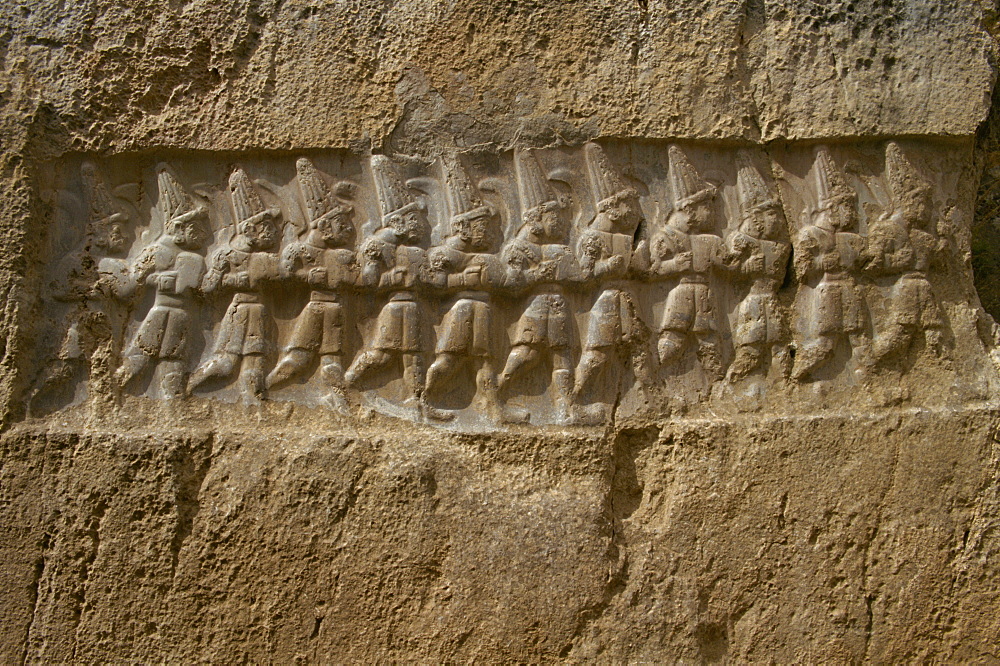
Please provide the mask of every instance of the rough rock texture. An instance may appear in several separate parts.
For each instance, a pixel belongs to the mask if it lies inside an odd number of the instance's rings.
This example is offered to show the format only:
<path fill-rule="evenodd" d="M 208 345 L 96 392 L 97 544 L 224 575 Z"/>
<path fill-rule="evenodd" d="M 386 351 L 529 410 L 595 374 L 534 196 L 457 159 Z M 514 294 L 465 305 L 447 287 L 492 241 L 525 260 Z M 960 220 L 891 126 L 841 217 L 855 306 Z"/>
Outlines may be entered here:
<path fill-rule="evenodd" d="M 976 2 L 644 2 L 248 2 L 23 2 L 0 6 L 0 295 L 0 424 L 0 654 L 4 661 L 330 661 L 350 659 L 543 660 L 1000 660 L 997 625 L 1000 486 L 1000 415 L 991 401 L 941 410 L 912 408 L 777 419 L 764 415 L 627 423 L 600 433 L 513 428 L 506 434 L 470 437 L 376 418 L 351 428 L 321 411 L 273 406 L 247 411 L 225 406 L 133 400 L 118 408 L 93 402 L 34 421 L 21 418 L 49 211 L 37 188 L 41 173 L 66 154 L 170 154 L 170 150 L 257 151 L 344 148 L 433 154 L 448 146 L 579 144 L 591 138 L 720 140 L 781 146 L 787 141 L 892 136 L 978 138 L 977 163 L 984 170 L 973 233 L 973 264 L 985 305 L 998 314 L 995 203 L 998 124 L 990 113 L 996 61 L 996 7 Z"/>

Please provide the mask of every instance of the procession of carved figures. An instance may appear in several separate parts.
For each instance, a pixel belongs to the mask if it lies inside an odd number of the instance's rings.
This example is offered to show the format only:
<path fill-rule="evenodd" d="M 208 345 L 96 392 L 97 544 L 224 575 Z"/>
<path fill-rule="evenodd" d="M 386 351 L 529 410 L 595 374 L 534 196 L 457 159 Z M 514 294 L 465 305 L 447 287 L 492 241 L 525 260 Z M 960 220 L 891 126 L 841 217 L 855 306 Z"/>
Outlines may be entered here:
<path fill-rule="evenodd" d="M 165 163 L 155 167 L 156 238 L 141 237 L 138 211 L 112 192 L 98 166 L 87 161 L 80 169 L 83 239 L 61 262 L 49 296 L 67 306 L 57 352 L 45 365 L 31 393 L 34 401 L 88 376 L 106 390 L 174 398 L 236 389 L 244 402 L 280 398 L 282 389 L 308 384 L 327 407 L 347 414 L 370 393 L 411 418 L 444 423 L 463 410 L 494 422 L 600 423 L 609 417 L 623 390 L 669 392 L 672 375 L 694 366 L 708 382 L 734 385 L 767 375 L 789 383 L 809 382 L 845 347 L 857 372 L 874 371 L 907 355 L 918 339 L 931 354 L 945 354 L 942 315 L 927 274 L 948 250 L 949 239 L 937 231 L 929 182 L 914 157 L 892 141 L 884 146 L 884 176 L 889 200 L 863 236 L 858 229 L 859 196 L 827 148 L 816 147 L 810 172 L 814 202 L 791 237 L 770 165 L 744 150 L 732 152 L 739 220 L 720 220 L 719 189 L 676 144 L 662 150 L 669 201 L 647 217 L 640 201 L 650 190 L 595 142 L 581 147 L 576 171 L 546 169 L 538 150 L 515 150 L 507 178 L 476 178 L 460 152 L 421 166 L 426 178 L 407 178 L 408 162 L 376 154 L 368 160 L 364 178 L 338 181 L 304 156 L 295 161 L 294 188 L 305 224 L 289 229 L 287 208 L 239 165 L 231 168 L 225 195 L 210 204 Z M 873 322 L 858 280 L 888 277 L 887 314 Z M 737 302 L 729 318 L 719 316 L 718 284 L 731 288 Z M 367 189 L 381 216 L 371 222 L 358 202 Z M 790 281 L 799 285 L 794 308 L 778 294 Z M 275 309 L 293 313 L 280 328 Z M 211 220 L 221 220 L 225 233 L 213 235 Z M 442 222 L 433 235 L 429 207 Z M 117 325 L 114 312 L 127 313 Z M 378 394 L 390 382 L 396 389 Z"/>

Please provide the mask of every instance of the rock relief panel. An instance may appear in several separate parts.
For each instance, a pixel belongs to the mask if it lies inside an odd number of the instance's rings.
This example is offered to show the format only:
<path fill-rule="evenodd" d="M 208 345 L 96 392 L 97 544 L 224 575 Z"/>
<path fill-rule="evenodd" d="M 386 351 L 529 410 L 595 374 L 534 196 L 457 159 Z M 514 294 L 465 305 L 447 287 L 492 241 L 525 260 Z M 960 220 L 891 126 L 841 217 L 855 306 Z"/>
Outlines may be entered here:
<path fill-rule="evenodd" d="M 796 413 L 854 405 L 936 405 L 984 399 L 995 389 L 996 371 L 986 360 L 993 333 L 978 307 L 969 269 L 970 155 L 967 146 L 898 140 L 878 143 L 790 146 L 769 149 L 692 144 L 611 142 L 559 148 L 453 152 L 431 160 L 395 155 L 311 154 L 264 157 L 181 155 L 160 163 L 143 157 L 71 158 L 50 169 L 44 189 L 52 211 L 41 309 L 46 323 L 36 335 L 37 374 L 26 398 L 29 414 L 40 415 L 91 399 L 214 400 L 252 404 L 275 400 L 331 410 L 349 419 L 366 410 L 449 428 L 478 430 L 519 424 L 597 426 L 636 415 L 715 414 L 729 410 Z"/>

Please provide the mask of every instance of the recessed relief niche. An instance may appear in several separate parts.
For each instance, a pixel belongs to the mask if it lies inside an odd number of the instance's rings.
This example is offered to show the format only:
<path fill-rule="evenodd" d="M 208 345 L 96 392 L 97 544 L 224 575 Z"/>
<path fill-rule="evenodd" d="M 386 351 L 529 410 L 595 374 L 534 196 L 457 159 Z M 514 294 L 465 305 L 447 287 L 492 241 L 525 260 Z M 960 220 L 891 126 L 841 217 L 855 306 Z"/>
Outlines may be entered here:
<path fill-rule="evenodd" d="M 292 402 L 354 419 L 364 410 L 450 428 L 478 430 L 517 425 L 597 426 L 633 415 L 765 410 L 790 414 L 867 401 L 874 405 L 935 405 L 987 396 L 996 373 L 982 364 L 985 337 L 969 271 L 968 148 L 902 141 L 794 146 L 770 150 L 694 144 L 595 142 L 575 147 L 446 153 L 433 160 L 396 155 L 358 155 L 337 152 L 277 155 L 174 154 L 160 161 L 143 156 L 66 159 L 47 172 L 44 195 L 51 207 L 42 309 L 47 320 L 35 339 L 38 370 L 27 393 L 28 414 L 44 414 L 92 399 L 212 400 L 233 403 Z"/>

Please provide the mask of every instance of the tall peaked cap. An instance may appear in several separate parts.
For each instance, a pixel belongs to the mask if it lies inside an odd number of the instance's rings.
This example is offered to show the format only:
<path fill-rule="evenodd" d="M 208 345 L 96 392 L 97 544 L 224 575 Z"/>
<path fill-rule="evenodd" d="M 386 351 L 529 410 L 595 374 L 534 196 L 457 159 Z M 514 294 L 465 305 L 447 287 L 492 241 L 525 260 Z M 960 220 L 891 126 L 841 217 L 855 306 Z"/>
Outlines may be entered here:
<path fill-rule="evenodd" d="M 407 211 L 418 206 L 417 202 L 403 181 L 390 158 L 383 155 L 372 155 L 371 160 L 371 166 L 377 195 L 383 219 L 391 215 Z"/>
<path fill-rule="evenodd" d="M 676 145 L 671 145 L 668 149 L 669 179 L 674 198 L 675 206 L 679 208 L 686 204 L 695 203 L 714 196 L 716 191 L 715 187 L 703 179 L 687 158 L 683 151 Z"/>
<path fill-rule="evenodd" d="M 529 150 L 517 150 L 514 156 L 515 170 L 522 210 L 526 212 L 550 202 L 557 202 L 558 198 L 550 187 L 534 154 Z"/>
<path fill-rule="evenodd" d="M 442 160 L 446 193 L 450 216 L 459 216 L 484 206 L 482 200 L 469 178 L 457 154 L 450 153 L 443 156 Z"/>
<path fill-rule="evenodd" d="M 588 142 L 583 148 L 594 199 L 599 209 L 603 203 L 621 196 L 632 196 L 637 194 L 634 189 L 628 186 L 619 172 L 614 168 L 602 147 L 596 143 Z"/>
<path fill-rule="evenodd" d="M 296 169 L 299 188 L 309 216 L 309 220 L 316 220 L 335 208 L 338 204 L 332 192 L 310 159 L 301 156 L 296 162 Z"/>
<path fill-rule="evenodd" d="M 815 152 L 815 166 L 818 201 L 818 208 L 823 209 L 844 200 L 856 198 L 856 193 L 848 184 L 844 176 L 836 165 L 826 146 L 818 146 Z"/>
<path fill-rule="evenodd" d="M 241 167 L 236 167 L 230 176 L 229 183 L 236 221 L 240 222 L 248 219 L 264 211 L 265 208 L 259 194 L 254 187 L 245 171 Z"/>
<path fill-rule="evenodd" d="M 737 177 L 737 197 L 741 211 L 745 215 L 757 209 L 766 208 L 778 205 L 778 201 L 767 185 L 762 175 L 755 166 L 749 152 L 745 150 L 740 150 L 737 155 L 738 172 Z"/>
<path fill-rule="evenodd" d="M 889 142 L 886 147 L 885 164 L 886 176 L 893 198 L 898 198 L 910 192 L 929 193 L 931 188 L 912 162 L 908 160 L 899 145 L 895 142 Z"/>
<path fill-rule="evenodd" d="M 157 173 L 159 196 L 158 206 L 163 214 L 166 222 L 188 213 L 193 213 L 198 209 L 191 198 L 186 192 L 166 164 L 161 163 L 157 168 Z"/>
<path fill-rule="evenodd" d="M 117 215 L 121 215 L 120 211 L 114 202 L 99 171 L 92 162 L 85 162 L 81 167 L 81 176 L 85 199 L 87 205 L 89 219 L 93 222 L 99 222 Z"/>

